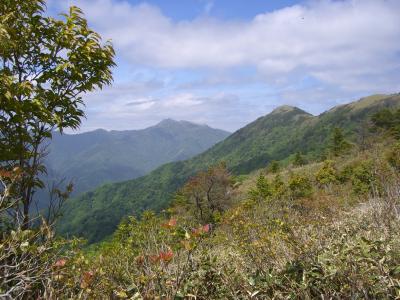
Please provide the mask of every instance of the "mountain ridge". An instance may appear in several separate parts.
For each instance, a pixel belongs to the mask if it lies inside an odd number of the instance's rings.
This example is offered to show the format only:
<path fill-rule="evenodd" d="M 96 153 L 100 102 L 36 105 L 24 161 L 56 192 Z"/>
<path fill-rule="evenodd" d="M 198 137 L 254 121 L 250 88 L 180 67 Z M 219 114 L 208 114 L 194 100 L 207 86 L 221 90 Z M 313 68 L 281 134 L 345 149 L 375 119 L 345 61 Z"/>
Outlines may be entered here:
<path fill-rule="evenodd" d="M 88 238 L 89 242 L 95 242 L 112 233 L 123 216 L 130 214 L 137 215 L 147 209 L 159 211 L 165 208 L 171 200 L 175 192 L 189 178 L 199 171 L 220 161 L 225 161 L 230 169 L 235 174 L 245 174 L 265 166 L 272 160 L 283 160 L 300 151 L 309 158 L 317 158 L 323 153 L 329 140 L 330 134 L 334 127 L 342 127 L 345 135 L 351 140 L 355 140 L 356 129 L 374 112 L 384 107 L 396 107 L 400 105 L 400 94 L 390 95 L 376 103 L 370 104 L 359 110 L 353 110 L 350 103 L 325 112 L 315 117 L 299 109 L 284 110 L 279 113 L 271 113 L 258 119 L 235 132 L 227 138 L 204 152 L 188 160 L 165 164 L 145 176 L 138 178 L 101 187 L 76 199 L 72 199 L 65 209 L 65 217 L 59 227 L 59 233 L 82 236 Z"/>
<path fill-rule="evenodd" d="M 144 129 L 119 131 L 113 130 L 109 131 L 102 129 L 76 134 L 65 134 L 53 133 L 53 139 L 49 145 L 49 154 L 46 161 L 49 171 L 61 178 L 75 179 L 75 194 L 89 190 L 105 182 L 115 182 L 135 178 L 144 175 L 155 168 L 165 163 L 189 158 L 203 151 L 228 136 L 229 132 L 193 123 L 170 120 L 161 124 L 162 122 Z"/>

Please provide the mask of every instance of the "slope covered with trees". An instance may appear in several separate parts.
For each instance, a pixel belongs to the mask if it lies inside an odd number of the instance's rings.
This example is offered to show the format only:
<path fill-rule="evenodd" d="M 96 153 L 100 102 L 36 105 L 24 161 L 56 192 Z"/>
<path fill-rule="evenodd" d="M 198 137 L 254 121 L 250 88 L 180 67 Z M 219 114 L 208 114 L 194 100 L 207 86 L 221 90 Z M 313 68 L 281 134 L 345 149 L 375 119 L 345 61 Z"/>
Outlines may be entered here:
<path fill-rule="evenodd" d="M 295 156 L 291 163 L 278 169 L 262 168 L 242 177 L 233 176 L 222 162 L 194 175 L 175 195 L 173 201 L 162 215 L 147 210 L 138 218 L 130 216 L 122 221 L 111 238 L 84 251 L 78 249 L 66 256 L 58 270 L 63 274 L 64 294 L 98 298 L 109 294 L 118 299 L 152 299 L 157 298 L 178 299 L 394 299 L 400 297 L 400 235 L 400 207 L 400 146 L 396 130 L 400 119 L 398 110 L 382 110 L 374 115 L 368 127 L 371 133 L 363 145 L 351 143 L 336 126 L 330 137 L 325 160 L 298 164 Z"/>
<path fill-rule="evenodd" d="M 98 130 L 84 133 L 71 135 L 54 133 L 48 149 L 49 154 L 46 158 L 46 165 L 51 178 L 58 177 L 73 181 L 74 185 L 73 195 L 90 190 L 107 182 L 123 181 L 145 175 L 157 167 L 165 163 L 187 159 L 206 150 L 229 135 L 226 131 L 211 128 L 205 125 L 198 125 L 190 122 L 167 119 L 154 126 L 141 130 L 113 131 Z"/>
<path fill-rule="evenodd" d="M 76 235 L 85 237 L 91 242 L 96 242 L 111 234 L 124 216 L 129 215 L 140 215 L 144 210 L 151 209 L 155 211 L 161 211 L 170 203 L 174 193 L 192 176 L 198 171 L 205 170 L 208 166 L 224 161 L 233 174 L 245 174 L 265 166 L 273 160 L 290 160 L 297 152 L 301 152 L 306 160 L 321 159 L 325 157 L 332 131 L 336 127 L 342 128 L 343 135 L 351 141 L 363 144 L 368 137 L 368 132 L 364 132 L 365 124 L 370 122 L 370 116 L 383 108 L 400 106 L 400 94 L 371 96 L 349 104 L 336 107 L 318 116 L 313 116 L 295 107 L 284 106 L 279 108 L 239 130 L 207 151 L 189 160 L 167 164 L 142 177 L 129 181 L 106 185 L 69 201 L 65 206 L 64 215 L 58 228 L 59 232 L 65 235 Z"/>

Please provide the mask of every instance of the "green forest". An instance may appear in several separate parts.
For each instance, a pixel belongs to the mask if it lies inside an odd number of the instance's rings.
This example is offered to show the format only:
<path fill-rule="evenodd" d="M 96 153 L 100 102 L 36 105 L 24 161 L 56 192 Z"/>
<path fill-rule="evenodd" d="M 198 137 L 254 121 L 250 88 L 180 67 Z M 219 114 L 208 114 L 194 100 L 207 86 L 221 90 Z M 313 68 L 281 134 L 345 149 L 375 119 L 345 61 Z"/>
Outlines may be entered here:
<path fill-rule="evenodd" d="M 288 165 L 295 157 L 296 153 L 301 153 L 305 161 L 320 161 L 328 155 L 327 148 L 335 127 L 341 128 L 343 134 L 350 142 L 364 144 L 371 134 L 365 126 L 371 122 L 370 117 L 373 113 L 387 107 L 391 108 L 398 107 L 400 102 L 400 95 L 370 96 L 353 103 L 335 108 L 316 117 L 293 107 L 282 107 L 244 127 L 203 153 L 189 160 L 166 164 L 158 168 L 147 175 L 133 180 L 103 186 L 68 201 L 64 208 L 63 216 L 60 220 L 57 229 L 60 234 L 71 233 L 85 238 L 92 242 L 98 242 L 111 234 L 124 216 L 131 215 L 139 216 L 142 212 L 149 209 L 158 212 L 166 209 L 171 202 L 176 191 L 192 176 L 220 162 L 225 162 L 232 175 L 239 176 L 248 174 L 267 165 L 273 161 L 280 161 L 282 165 Z"/>
<path fill-rule="evenodd" d="M 89 27 L 81 9 L 73 7 L 58 19 L 47 16 L 44 0 L 27 1 L 1 0 L 0 8 L 0 299 L 400 299 L 400 94 L 374 95 L 341 105 L 315 116 L 296 107 L 284 105 L 229 135 L 225 132 L 189 125 L 181 135 L 195 135 L 200 148 L 211 147 L 203 152 L 193 150 L 187 140 L 179 140 L 192 154 L 162 165 L 144 176 L 102 185 L 77 196 L 73 195 L 74 185 L 52 186 L 47 206 L 32 214 L 37 192 L 48 187 L 42 179 L 47 172 L 44 158 L 48 154 L 43 142 L 80 126 L 85 116 L 82 94 L 112 85 L 115 52 L 111 42 L 105 42 Z M 90 150 L 77 166 L 95 156 L 100 150 Z M 52 158 L 61 164 L 62 156 Z"/>

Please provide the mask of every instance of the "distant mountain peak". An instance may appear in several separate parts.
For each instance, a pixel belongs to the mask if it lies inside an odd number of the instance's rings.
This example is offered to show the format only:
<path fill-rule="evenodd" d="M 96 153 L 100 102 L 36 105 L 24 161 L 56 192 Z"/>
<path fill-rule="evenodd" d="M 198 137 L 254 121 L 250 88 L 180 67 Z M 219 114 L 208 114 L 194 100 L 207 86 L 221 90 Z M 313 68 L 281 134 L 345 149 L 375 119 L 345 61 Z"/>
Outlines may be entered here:
<path fill-rule="evenodd" d="M 296 112 L 298 113 L 310 115 L 310 114 L 299 108 L 294 106 L 286 105 L 281 105 L 273 110 L 270 114 L 282 114 L 292 112 Z"/>
<path fill-rule="evenodd" d="M 157 124 L 156 123 L 155 127 L 169 127 L 173 126 L 200 127 L 206 127 L 210 128 L 208 125 L 204 124 L 198 124 L 193 122 L 182 120 L 176 120 L 169 118 L 168 118 L 161 121 Z"/>
<path fill-rule="evenodd" d="M 161 127 L 163 126 L 175 124 L 179 124 L 180 122 L 170 118 L 166 118 L 168 119 L 165 119 L 161 121 L 157 124 L 155 125 L 157 126 L 161 126 Z"/>
<path fill-rule="evenodd" d="M 97 133 L 105 133 L 110 132 L 108 130 L 101 128 L 97 128 L 99 129 L 96 129 L 90 132 Z"/>

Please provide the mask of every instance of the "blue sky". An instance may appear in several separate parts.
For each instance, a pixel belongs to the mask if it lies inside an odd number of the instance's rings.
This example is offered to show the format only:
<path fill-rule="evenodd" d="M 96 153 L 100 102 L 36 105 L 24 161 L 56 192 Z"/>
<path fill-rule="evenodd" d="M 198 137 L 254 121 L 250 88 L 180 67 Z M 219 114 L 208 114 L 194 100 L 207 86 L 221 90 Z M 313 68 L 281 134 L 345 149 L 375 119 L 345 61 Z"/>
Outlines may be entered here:
<path fill-rule="evenodd" d="M 211 1 L 203 0 L 159 0 L 157 1 L 147 1 L 147 2 L 160 8 L 160 9 L 164 15 L 177 21 L 188 20 L 194 19 L 200 15 L 205 14 L 220 19 L 234 19 L 249 20 L 261 12 L 273 11 L 288 6 L 297 4 L 301 1 L 289 0 L 252 0 L 248 1 L 244 0 L 240 1 L 224 0 Z M 136 6 L 144 1 L 136 1 L 131 0 L 130 3 Z"/>
<path fill-rule="evenodd" d="M 91 27 L 105 39 L 111 39 L 116 50 L 118 67 L 114 69 L 114 84 L 110 87 L 85 95 L 87 118 L 82 124 L 81 132 L 100 128 L 119 130 L 143 128 L 167 118 L 186 120 L 232 131 L 241 127 L 281 105 L 286 104 L 296 106 L 314 114 L 318 114 L 336 105 L 352 101 L 366 95 L 378 93 L 394 93 L 400 91 L 400 0 L 318 0 L 304 1 L 282 0 L 278 1 L 264 0 L 231 1 L 225 0 L 159 0 L 155 1 L 119 0 L 49 0 L 48 5 L 50 13 L 65 11 L 69 5 L 76 5 L 83 9 Z"/>

